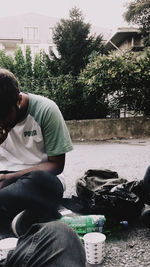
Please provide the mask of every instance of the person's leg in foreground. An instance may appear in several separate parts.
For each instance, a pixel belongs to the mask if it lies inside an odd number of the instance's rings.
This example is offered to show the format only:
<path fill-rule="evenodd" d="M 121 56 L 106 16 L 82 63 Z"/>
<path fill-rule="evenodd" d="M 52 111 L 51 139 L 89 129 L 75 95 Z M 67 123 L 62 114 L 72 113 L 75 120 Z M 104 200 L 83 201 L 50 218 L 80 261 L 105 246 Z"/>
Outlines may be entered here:
<path fill-rule="evenodd" d="M 28 232 L 19 239 L 16 249 L 8 254 L 7 260 L 5 264 L 6 267 L 39 267 L 47 267 L 51 266 L 56 267 L 85 267 L 86 262 L 85 257 L 85 251 L 83 246 L 79 238 L 75 232 L 71 228 L 71 227 L 64 223 L 59 221 L 48 222 L 50 223 L 40 224 L 36 224 L 31 227 Z"/>
<path fill-rule="evenodd" d="M 144 225 L 150 228 L 150 205 L 149 207 L 150 203 L 150 166 L 149 166 L 146 171 L 143 179 L 144 191 L 144 195 L 146 205 L 147 204 L 149 204 L 145 206 L 141 214 L 141 220 Z"/>
<path fill-rule="evenodd" d="M 143 179 L 144 187 L 145 191 L 150 195 L 150 165 L 147 169 Z"/>

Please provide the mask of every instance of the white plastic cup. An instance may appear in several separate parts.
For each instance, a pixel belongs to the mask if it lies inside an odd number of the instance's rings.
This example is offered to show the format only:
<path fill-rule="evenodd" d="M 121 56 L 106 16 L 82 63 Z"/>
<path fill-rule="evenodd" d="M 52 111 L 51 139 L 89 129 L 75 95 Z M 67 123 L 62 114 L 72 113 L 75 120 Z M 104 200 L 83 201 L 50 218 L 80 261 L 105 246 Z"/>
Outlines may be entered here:
<path fill-rule="evenodd" d="M 7 255 L 10 250 L 14 250 L 17 244 L 18 240 L 18 238 L 12 238 L 14 237 L 10 238 L 12 237 L 8 238 L 7 238 L 0 240 L 0 261 L 6 259 L 7 257 Z"/>
<path fill-rule="evenodd" d="M 93 232 L 85 234 L 83 238 L 84 242 L 85 249 L 86 255 L 86 259 L 88 263 L 93 264 L 100 264 L 104 260 L 105 254 L 105 244 L 106 236 L 104 234 L 96 232 Z"/>

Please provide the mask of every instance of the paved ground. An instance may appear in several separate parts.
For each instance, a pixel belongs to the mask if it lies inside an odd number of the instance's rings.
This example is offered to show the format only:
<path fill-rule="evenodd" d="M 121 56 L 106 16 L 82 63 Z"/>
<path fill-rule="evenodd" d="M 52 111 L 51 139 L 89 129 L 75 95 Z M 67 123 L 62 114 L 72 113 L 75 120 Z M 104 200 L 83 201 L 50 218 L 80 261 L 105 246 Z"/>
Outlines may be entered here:
<path fill-rule="evenodd" d="M 75 194 L 75 186 L 76 180 L 82 176 L 88 169 L 99 169 L 104 168 L 119 172 L 118 173 L 119 177 L 125 178 L 129 181 L 137 179 L 138 180 L 142 179 L 145 173 L 146 169 L 150 164 L 150 139 L 138 139 L 132 140 L 115 140 L 104 142 L 74 143 L 74 150 L 67 154 L 66 166 L 64 171 L 67 184 L 67 189 L 64 196 L 70 197 Z M 108 267 L 141 267 L 150 266 L 150 262 L 149 258 L 150 252 L 150 230 L 140 225 L 134 225 L 129 227 L 123 232 L 116 233 L 116 234 L 112 239 L 106 238 L 106 256 L 103 263 L 99 266 Z M 88 267 L 93 265 L 87 265 Z"/>
<path fill-rule="evenodd" d="M 88 143 L 86 142 L 74 143 L 74 150 L 67 154 L 66 162 L 66 166 L 64 172 L 66 178 L 67 188 L 65 196 L 70 196 L 75 193 L 75 185 L 77 178 L 79 178 L 89 169 L 99 169 L 104 168 L 119 172 L 118 173 L 119 177 L 123 177 L 130 181 L 135 179 L 139 180 L 143 178 L 146 169 L 150 164 L 150 139 L 132 139 L 128 140 L 116 140 L 104 142 L 92 142 Z"/>

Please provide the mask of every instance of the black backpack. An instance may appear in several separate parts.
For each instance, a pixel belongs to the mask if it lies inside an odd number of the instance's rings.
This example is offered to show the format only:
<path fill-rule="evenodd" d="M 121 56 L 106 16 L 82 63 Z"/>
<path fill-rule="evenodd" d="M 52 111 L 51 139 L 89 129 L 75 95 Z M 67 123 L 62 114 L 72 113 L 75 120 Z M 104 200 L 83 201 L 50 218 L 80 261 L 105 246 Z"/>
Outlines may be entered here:
<path fill-rule="evenodd" d="M 106 218 L 110 219 L 117 222 L 120 221 L 127 220 L 129 221 L 134 220 L 140 215 L 143 208 L 144 204 L 140 197 L 139 197 L 142 186 L 141 182 L 137 181 L 133 181 L 129 182 L 125 179 L 119 177 L 117 172 L 105 169 L 104 170 L 100 169 L 91 169 L 85 172 L 84 176 L 78 179 L 76 185 L 76 192 L 81 204 L 84 208 L 84 213 L 89 214 L 102 214 L 106 216 Z"/>

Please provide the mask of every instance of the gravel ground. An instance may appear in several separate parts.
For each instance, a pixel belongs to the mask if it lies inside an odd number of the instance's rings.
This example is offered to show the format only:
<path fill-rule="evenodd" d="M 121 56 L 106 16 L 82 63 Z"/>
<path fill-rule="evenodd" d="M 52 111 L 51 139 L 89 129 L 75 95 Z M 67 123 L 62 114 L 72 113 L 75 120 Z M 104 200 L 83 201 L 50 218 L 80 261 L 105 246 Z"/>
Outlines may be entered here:
<path fill-rule="evenodd" d="M 150 265 L 150 233 L 149 229 L 144 228 L 141 226 L 137 225 L 133 227 L 130 227 L 122 232 L 120 232 L 111 240 L 106 239 L 106 254 L 103 262 L 102 264 L 96 266 L 108 267 L 145 267 L 145 266 L 149 267 Z M 87 264 L 87 267 L 95 266 L 96 265 L 93 265 Z"/>
<path fill-rule="evenodd" d="M 145 173 L 146 169 L 150 164 L 150 139 L 139 139 L 135 140 L 131 139 L 132 140 L 113 140 L 105 142 L 84 143 L 74 143 L 74 150 L 67 155 L 67 159 L 65 171 L 65 175 L 67 183 L 67 189 L 64 196 L 70 197 L 75 194 L 76 196 L 75 189 L 76 180 L 82 176 L 87 169 L 94 169 L 105 168 L 117 171 L 119 176 L 125 178 L 129 181 L 137 179 L 138 180 L 142 179 Z M 126 229 L 117 232 L 111 237 L 106 237 L 106 255 L 103 263 L 98 266 L 109 267 L 141 267 L 150 266 L 150 230 L 141 225 L 137 221 L 137 224 L 130 226 Z M 87 265 L 87 267 L 95 265 Z"/>
<path fill-rule="evenodd" d="M 107 266 L 122 267 L 120 266 L 129 267 L 139 267 L 150 266 L 150 257 L 149 259 L 150 251 L 150 233 L 149 229 L 142 228 L 139 226 L 135 226 L 124 233 L 121 235 L 125 237 L 122 237 L 119 241 L 119 238 L 115 240 L 106 242 L 106 256 L 104 261 L 103 264 L 104 267 Z"/>

